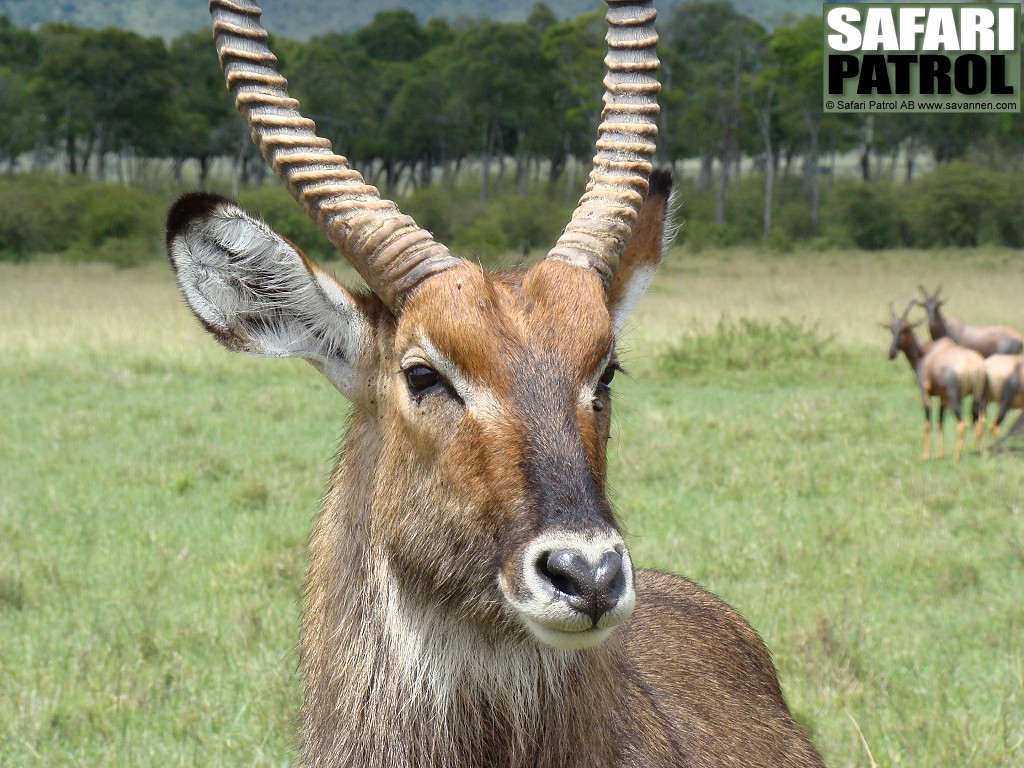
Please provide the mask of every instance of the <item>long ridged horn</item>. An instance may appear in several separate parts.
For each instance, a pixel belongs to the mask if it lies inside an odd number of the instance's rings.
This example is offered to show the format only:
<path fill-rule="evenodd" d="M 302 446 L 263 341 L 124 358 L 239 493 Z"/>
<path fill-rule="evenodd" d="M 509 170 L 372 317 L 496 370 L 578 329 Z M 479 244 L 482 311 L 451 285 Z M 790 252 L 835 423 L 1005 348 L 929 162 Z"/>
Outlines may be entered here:
<path fill-rule="evenodd" d="M 658 36 L 653 24 L 657 14 L 651 1 L 607 0 L 609 8 L 606 17 L 608 24 L 604 105 L 595 155 L 586 190 L 569 224 L 547 256 L 596 271 L 608 285 L 615 272 L 637 219 L 639 209 L 646 195 L 657 133 L 656 121 L 659 110 L 656 97 L 661 88 L 657 78 L 659 62 L 656 53 Z"/>
<path fill-rule="evenodd" d="M 277 60 L 267 46 L 267 33 L 260 22 L 261 10 L 253 0 L 209 0 L 215 41 L 227 84 L 252 133 L 254 142 L 289 190 L 374 291 L 393 311 L 400 311 L 405 298 L 423 282 L 459 261 L 391 201 L 381 199 L 378 190 L 365 182 L 361 174 L 350 168 L 347 159 L 333 153 L 331 142 L 316 135 L 314 122 L 300 115 L 298 101 L 288 96 L 287 81 L 276 69 Z"/>

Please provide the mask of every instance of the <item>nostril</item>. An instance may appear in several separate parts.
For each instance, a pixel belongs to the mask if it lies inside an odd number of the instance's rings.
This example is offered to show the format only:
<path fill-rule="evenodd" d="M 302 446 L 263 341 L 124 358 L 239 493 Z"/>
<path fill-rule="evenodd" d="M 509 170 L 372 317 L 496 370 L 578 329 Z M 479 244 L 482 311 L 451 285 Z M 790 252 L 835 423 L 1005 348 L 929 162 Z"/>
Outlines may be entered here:
<path fill-rule="evenodd" d="M 571 597 L 581 597 L 586 590 L 586 583 L 589 572 L 589 566 L 582 554 L 576 551 L 563 549 L 542 554 L 538 561 L 538 569 L 553 585 L 557 591 Z"/>
<path fill-rule="evenodd" d="M 597 594 L 617 595 L 621 592 L 624 581 L 621 555 L 615 551 L 609 551 L 604 553 L 594 573 Z"/>

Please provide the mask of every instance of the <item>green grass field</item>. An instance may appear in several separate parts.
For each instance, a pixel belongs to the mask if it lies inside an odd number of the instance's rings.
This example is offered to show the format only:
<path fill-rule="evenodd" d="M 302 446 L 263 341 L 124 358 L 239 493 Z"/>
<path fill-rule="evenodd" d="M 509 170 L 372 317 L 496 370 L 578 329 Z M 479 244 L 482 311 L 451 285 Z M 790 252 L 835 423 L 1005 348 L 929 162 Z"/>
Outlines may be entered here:
<path fill-rule="evenodd" d="M 622 358 L 632 377 L 617 379 L 611 482 L 636 563 L 687 574 L 730 601 L 760 630 L 774 653 L 790 703 L 831 766 L 1024 766 L 1024 464 L 1019 453 L 978 457 L 971 440 L 963 462 L 920 462 L 921 410 L 907 363 L 886 361 L 888 335 L 877 326 L 892 299 L 900 310 L 921 281 L 943 284 L 950 314 L 1024 327 L 1024 275 L 1016 252 L 986 249 L 960 252 L 815 253 L 676 252 L 632 322 Z M 254 360 L 222 352 L 191 319 L 162 264 L 119 271 L 104 265 L 0 264 L 0 766 L 287 766 L 295 759 L 292 738 L 298 701 L 295 646 L 305 541 L 346 416 L 347 404 L 302 362 Z"/>

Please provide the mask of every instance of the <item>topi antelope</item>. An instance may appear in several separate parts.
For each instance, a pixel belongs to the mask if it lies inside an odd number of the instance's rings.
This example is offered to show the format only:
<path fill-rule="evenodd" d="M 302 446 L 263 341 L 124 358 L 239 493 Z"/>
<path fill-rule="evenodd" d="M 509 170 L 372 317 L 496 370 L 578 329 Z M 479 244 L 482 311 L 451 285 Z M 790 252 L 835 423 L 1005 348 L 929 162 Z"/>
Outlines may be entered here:
<path fill-rule="evenodd" d="M 997 403 L 998 411 L 991 428 L 993 438 L 997 436 L 1000 427 L 1009 409 L 1024 409 L 1024 355 L 1004 355 L 1000 354 L 991 356 L 985 359 L 984 365 L 988 388 L 987 393 L 989 399 Z"/>
<path fill-rule="evenodd" d="M 1014 329 L 1004 326 L 971 326 L 958 319 L 944 317 L 940 309 L 947 299 L 940 299 L 941 285 L 933 293 L 929 293 L 922 285 L 918 285 L 924 299 L 916 302 L 927 311 L 930 334 L 933 340 L 948 337 L 961 346 L 974 350 L 986 357 L 996 354 L 1020 354 L 1024 349 L 1024 338 Z"/>
<path fill-rule="evenodd" d="M 187 194 L 169 211 L 168 251 L 184 298 L 206 329 L 227 348 L 272 357 L 307 359 L 354 404 L 347 437 L 310 542 L 299 656 L 303 687 L 301 755 L 305 765 L 374 768 L 753 766 L 821 766 L 821 760 L 787 709 L 768 650 L 753 629 L 731 608 L 687 579 L 634 568 L 606 493 L 606 455 L 618 332 L 660 262 L 667 224 L 671 178 L 652 169 L 658 85 L 652 3 L 610 0 L 605 107 L 589 189 L 547 258 L 524 272 L 492 274 L 450 252 L 364 182 L 299 113 L 267 45 L 258 7 L 247 0 L 211 0 L 215 38 L 229 87 L 259 147 L 285 184 L 369 285 L 369 293 L 353 293 L 337 283 L 286 240 L 224 198 Z"/>
<path fill-rule="evenodd" d="M 938 458 L 942 458 L 944 454 L 943 426 L 947 407 L 952 408 L 957 420 L 957 437 L 953 459 L 960 460 L 966 429 L 966 422 L 963 415 L 962 400 L 968 395 L 972 396 L 972 418 L 977 425 L 976 434 L 979 450 L 983 450 L 984 415 L 986 404 L 986 387 L 984 371 L 984 359 L 975 351 L 957 345 L 947 338 L 931 341 L 919 342 L 913 329 L 920 323 L 910 324 L 908 314 L 917 301 L 912 300 L 899 317 L 890 302 L 890 322 L 881 321 L 881 326 L 891 332 L 892 338 L 888 355 L 891 361 L 902 351 L 915 374 L 924 406 L 925 426 L 922 460 L 929 460 L 931 453 L 931 400 L 937 396 L 940 401 L 938 420 L 939 444 Z"/>

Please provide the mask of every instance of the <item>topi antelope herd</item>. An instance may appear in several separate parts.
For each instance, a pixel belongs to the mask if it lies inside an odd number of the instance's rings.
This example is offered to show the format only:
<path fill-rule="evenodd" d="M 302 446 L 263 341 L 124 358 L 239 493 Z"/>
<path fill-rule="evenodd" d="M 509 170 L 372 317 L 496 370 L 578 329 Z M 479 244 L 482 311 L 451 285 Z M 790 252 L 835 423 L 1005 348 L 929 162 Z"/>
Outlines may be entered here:
<path fill-rule="evenodd" d="M 365 294 L 346 289 L 307 259 L 295 246 L 226 199 L 196 192 L 179 199 L 168 215 L 167 247 L 182 294 L 202 325 L 226 348 L 264 356 L 305 358 L 351 401 L 353 409 L 343 448 L 310 541 L 300 646 L 302 684 L 301 759 L 308 766 L 443 768 L 575 768 L 701 766 L 819 766 L 823 763 L 784 702 L 769 650 L 748 623 L 728 605 L 685 578 L 634 568 L 606 492 L 606 459 L 617 336 L 660 262 L 670 226 L 670 175 L 652 169 L 658 108 L 655 12 L 650 1 L 608 0 L 605 103 L 588 190 L 548 257 L 525 271 L 491 274 L 451 253 L 364 181 L 299 112 L 269 49 L 258 6 L 250 0 L 211 0 L 214 35 L 229 90 L 264 156 L 294 196 L 370 286 Z"/>
<path fill-rule="evenodd" d="M 965 397 L 971 397 L 971 418 L 975 425 L 978 450 L 984 454 L 984 423 L 989 402 L 997 402 L 998 410 L 990 432 L 994 439 L 1009 409 L 1024 409 L 1024 342 L 1020 333 L 1006 326 L 971 326 L 958 319 L 945 318 L 940 310 L 947 300 L 940 297 L 941 287 L 930 293 L 923 285 L 919 287 L 923 299 L 912 299 L 901 315 L 897 315 L 894 306 L 890 303 L 890 320 L 880 324 L 892 334 L 888 358 L 893 359 L 903 352 L 916 377 L 924 408 L 925 426 L 923 460 L 930 459 L 932 439 L 932 399 L 939 398 L 937 426 L 939 442 L 938 457 L 944 456 L 943 425 L 947 408 L 952 409 L 957 421 L 957 436 L 953 459 L 960 459 L 967 427 L 963 405 Z M 924 320 L 912 324 L 907 316 L 916 305 L 926 310 L 931 340 L 919 341 L 914 331 Z"/>

